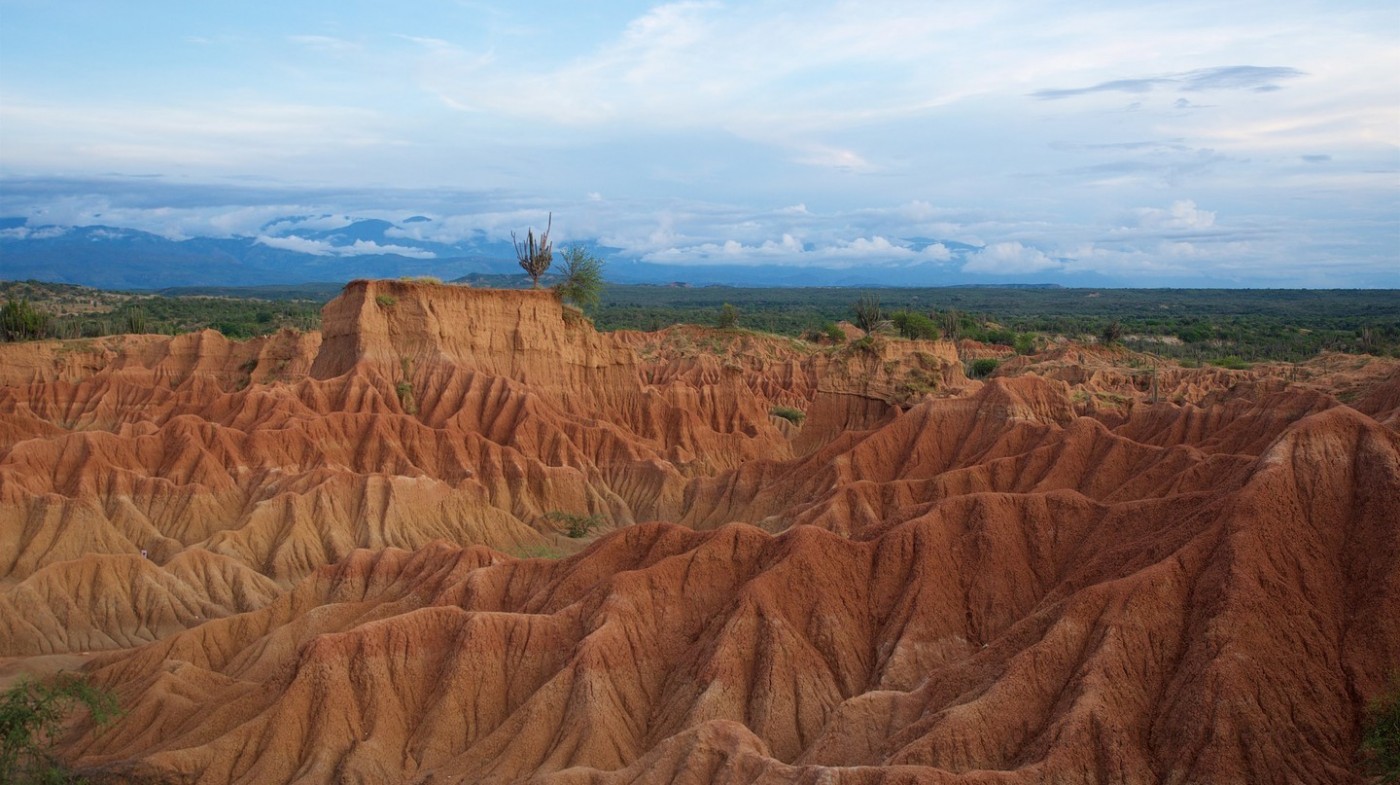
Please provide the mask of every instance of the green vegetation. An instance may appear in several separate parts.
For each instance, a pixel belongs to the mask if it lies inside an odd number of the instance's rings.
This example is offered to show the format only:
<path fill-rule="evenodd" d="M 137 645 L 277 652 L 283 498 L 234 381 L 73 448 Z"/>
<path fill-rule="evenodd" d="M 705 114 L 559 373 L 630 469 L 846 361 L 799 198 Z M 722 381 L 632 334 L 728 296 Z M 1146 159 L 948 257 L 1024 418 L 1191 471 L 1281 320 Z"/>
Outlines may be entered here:
<path fill-rule="evenodd" d="M 552 213 L 550 213 L 548 226 L 537 241 L 532 228 L 527 231 L 527 238 L 523 243 L 516 240 L 516 234 L 512 232 L 512 242 L 520 265 L 531 279 L 533 288 L 539 289 L 539 279 L 549 268 L 552 262 L 552 245 L 549 239 L 549 234 L 552 228 Z"/>
<path fill-rule="evenodd" d="M 891 321 L 894 327 L 902 337 L 910 339 L 936 340 L 942 337 L 942 332 L 932 319 L 920 313 L 908 311 L 898 311 L 893 314 Z"/>
<path fill-rule="evenodd" d="M 805 420 L 806 415 L 802 410 L 786 406 L 775 406 L 770 410 L 770 414 L 784 419 L 796 425 L 801 425 Z"/>
<path fill-rule="evenodd" d="M 722 306 L 718 314 L 715 318 L 715 323 L 718 328 L 723 329 L 733 329 L 737 327 L 740 316 L 739 310 L 731 304 L 726 302 Z"/>
<path fill-rule="evenodd" d="M 1213 359 L 1209 361 L 1212 364 L 1224 368 L 1234 370 L 1243 370 L 1248 368 L 1249 364 L 1245 362 L 1242 358 L 1232 355 Z"/>
<path fill-rule="evenodd" d="M 17 316 L 26 312 L 18 303 L 25 302 L 38 316 L 39 333 L 31 329 L 16 337 L 0 336 L 5 340 L 92 338 L 131 332 L 173 335 L 213 328 L 231 338 L 239 339 L 270 334 L 282 329 L 311 330 L 319 328 L 321 301 L 301 299 L 268 300 L 219 296 L 165 296 L 146 293 L 110 292 L 63 284 L 0 281 L 0 295 L 14 303 Z M 33 326 L 27 315 L 22 323 Z"/>
<path fill-rule="evenodd" d="M 69 674 L 62 674 L 45 682 L 22 681 L 0 695 L 0 783 L 69 783 L 78 782 L 52 754 L 53 743 L 68 717 L 76 710 L 86 708 L 97 726 L 105 725 L 119 714 L 115 696 L 91 685 L 82 678 Z"/>
<path fill-rule="evenodd" d="M 554 290 L 562 301 L 572 303 L 582 309 L 595 307 L 601 302 L 601 293 L 604 285 L 602 261 L 579 246 L 574 246 L 565 250 L 562 255 L 563 265 L 558 283 L 554 284 Z"/>
<path fill-rule="evenodd" d="M 1400 356 L 1400 292 L 1390 290 L 1157 290 L 961 287 L 879 290 L 880 322 L 888 309 L 902 336 L 928 337 L 930 321 L 943 337 L 1008 346 L 1024 354 L 1058 337 L 1081 342 L 1099 341 L 1116 321 L 1117 342 L 1131 350 L 1151 353 L 1194 366 L 1214 362 L 1234 368 L 1265 360 L 1299 362 L 1326 351 Z M 171 334 L 213 328 L 234 339 L 265 335 L 281 329 L 317 330 L 321 305 L 342 288 L 331 284 L 236 288 L 169 289 L 160 294 L 107 292 L 64 284 L 0 281 L 0 297 L 23 326 L 7 339 L 46 338 L 91 338 L 138 329 L 150 333 Z M 606 284 L 592 315 L 598 330 L 656 330 L 676 323 L 737 325 L 741 316 L 746 329 L 795 337 L 825 334 L 833 343 L 846 343 L 835 322 L 851 316 L 853 291 L 847 287 L 754 289 Z"/>
<path fill-rule="evenodd" d="M 403 410 L 406 414 L 412 415 L 417 414 L 417 407 L 414 395 L 414 391 L 412 383 L 406 380 L 396 382 L 395 387 L 398 399 Z"/>
<path fill-rule="evenodd" d="M 928 316 L 948 339 L 968 339 L 1031 351 L 1038 336 L 1092 342 L 1115 319 L 1123 330 L 1120 343 L 1127 348 L 1193 363 L 1234 356 L 1247 363 L 1264 360 L 1303 361 L 1325 350 L 1400 356 L 1400 292 L 1392 290 L 1247 290 L 1022 288 L 1012 287 L 952 287 L 879 290 L 882 308 Z M 715 309 L 727 302 L 743 310 L 746 328 L 797 337 L 850 316 L 852 289 L 836 287 L 786 288 L 681 287 L 609 284 L 594 319 L 600 330 L 627 329 L 653 330 L 675 323 L 712 324 Z"/>
<path fill-rule="evenodd" d="M 392 307 L 397 304 L 397 299 L 391 295 L 382 293 L 375 296 L 375 300 L 378 306 L 386 308 Z"/>
<path fill-rule="evenodd" d="M 1106 345 L 1111 345 L 1116 344 L 1121 340 L 1124 331 L 1122 323 L 1116 319 L 1104 326 L 1099 335 L 1101 341 Z"/>
<path fill-rule="evenodd" d="M 999 361 L 994 358 L 980 358 L 969 363 L 967 369 L 967 373 L 969 377 L 977 379 L 984 378 L 992 374 L 999 366 Z"/>
<path fill-rule="evenodd" d="M 6 341 L 20 341 L 38 339 L 47 333 L 49 319 L 48 315 L 34 308 L 26 298 L 17 299 L 9 299 L 0 311 L 0 338 Z"/>
<path fill-rule="evenodd" d="M 576 539 L 585 537 L 599 527 L 605 521 L 601 515 L 595 514 L 585 516 L 559 511 L 552 511 L 545 515 L 546 519 L 554 523 L 561 524 L 565 527 L 565 533 L 568 537 Z"/>
<path fill-rule="evenodd" d="M 853 324 L 860 329 L 867 333 L 867 337 L 891 329 L 892 323 L 884 315 L 879 297 L 872 293 L 864 293 L 855 303 L 852 307 L 854 315 Z"/>
<path fill-rule="evenodd" d="M 1381 782 L 1389 784 L 1400 783 L 1400 671 L 1391 674 L 1389 687 L 1368 706 L 1365 730 L 1361 747 L 1362 756 L 1370 773 L 1379 776 Z"/>

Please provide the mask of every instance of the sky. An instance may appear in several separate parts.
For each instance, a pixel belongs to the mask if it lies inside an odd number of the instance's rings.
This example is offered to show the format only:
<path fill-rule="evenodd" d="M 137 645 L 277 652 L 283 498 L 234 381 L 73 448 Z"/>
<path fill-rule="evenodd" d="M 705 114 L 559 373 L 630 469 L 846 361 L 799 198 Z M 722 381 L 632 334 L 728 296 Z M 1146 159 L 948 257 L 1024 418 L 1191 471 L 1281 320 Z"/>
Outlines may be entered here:
<path fill-rule="evenodd" d="M 931 264 L 1007 279 L 1098 273 L 1135 285 L 1400 286 L 1400 4 L 1393 2 L 896 2 L 368 2 L 361 0 L 225 3 L 154 0 L 0 0 L 0 215 L 26 217 L 31 225 L 118 225 L 172 236 L 258 236 L 282 216 L 314 216 L 316 221 L 425 216 L 403 230 L 446 242 L 480 232 L 499 239 L 553 214 L 556 242 L 595 241 L 631 258 L 662 263 L 849 266 Z"/>

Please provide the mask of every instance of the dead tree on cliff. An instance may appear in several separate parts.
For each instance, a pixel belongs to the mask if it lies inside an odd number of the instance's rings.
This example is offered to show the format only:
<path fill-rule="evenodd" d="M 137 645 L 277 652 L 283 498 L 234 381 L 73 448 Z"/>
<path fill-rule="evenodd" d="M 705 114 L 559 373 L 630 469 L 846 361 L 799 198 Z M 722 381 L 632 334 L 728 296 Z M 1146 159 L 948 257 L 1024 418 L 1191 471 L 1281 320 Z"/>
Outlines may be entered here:
<path fill-rule="evenodd" d="M 520 265 L 530 277 L 534 288 L 539 289 L 539 279 L 550 267 L 552 260 L 552 246 L 549 239 L 549 235 L 552 228 L 552 211 L 549 215 L 547 228 L 539 237 L 537 241 L 532 228 L 527 231 L 527 239 L 521 244 L 512 230 L 512 241 Z"/>

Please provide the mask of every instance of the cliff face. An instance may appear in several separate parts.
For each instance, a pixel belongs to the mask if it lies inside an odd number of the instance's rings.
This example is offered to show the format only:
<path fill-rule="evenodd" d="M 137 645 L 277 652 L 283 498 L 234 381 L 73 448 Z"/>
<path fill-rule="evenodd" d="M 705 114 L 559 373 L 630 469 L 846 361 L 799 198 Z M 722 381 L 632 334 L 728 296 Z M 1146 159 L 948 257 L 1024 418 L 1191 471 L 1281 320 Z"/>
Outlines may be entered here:
<path fill-rule="evenodd" d="M 0 651 L 11 674 L 79 664 L 119 695 L 128 713 L 103 734 L 79 725 L 62 746 L 97 777 L 203 782 L 811 782 L 1361 782 L 1353 764 L 1362 707 L 1400 660 L 1400 362 L 1352 357 L 1243 372 L 1161 366 L 1147 379 L 1140 359 L 1071 348 L 1011 360 L 988 382 L 968 381 L 953 344 L 892 340 L 828 351 L 769 336 L 686 327 L 600 335 L 543 292 L 496 292 L 402 282 L 356 282 L 325 308 L 324 333 L 230 342 L 215 334 L 0 346 Z M 549 512 L 602 515 L 603 529 L 582 541 L 563 537 Z M 801 425 L 770 414 L 777 405 L 805 411 Z"/>

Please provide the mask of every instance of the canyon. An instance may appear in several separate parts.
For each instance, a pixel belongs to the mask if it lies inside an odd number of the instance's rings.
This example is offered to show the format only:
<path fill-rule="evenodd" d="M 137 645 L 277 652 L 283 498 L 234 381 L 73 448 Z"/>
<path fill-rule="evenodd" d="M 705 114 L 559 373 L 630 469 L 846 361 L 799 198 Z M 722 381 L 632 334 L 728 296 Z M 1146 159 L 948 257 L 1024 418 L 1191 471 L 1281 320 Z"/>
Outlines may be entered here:
<path fill-rule="evenodd" d="M 1190 368 L 1110 347 L 1057 342 L 1032 355 L 1006 357 L 989 379 L 968 378 L 964 362 L 995 351 L 978 344 L 871 337 L 832 347 L 739 330 L 678 326 L 655 332 L 601 332 L 547 291 L 493 291 L 406 281 L 355 281 L 323 310 L 323 330 L 233 342 L 213 331 L 0 345 L 0 685 L 69 669 L 115 694 L 125 713 L 103 729 L 79 717 L 58 747 L 94 783 L 847 783 L 1365 783 L 1356 759 L 1367 705 L 1400 666 L 1400 360 L 1332 354 L 1298 364 Z M 566 536 L 559 516 L 596 516 L 600 527 L 582 539 Z"/>

